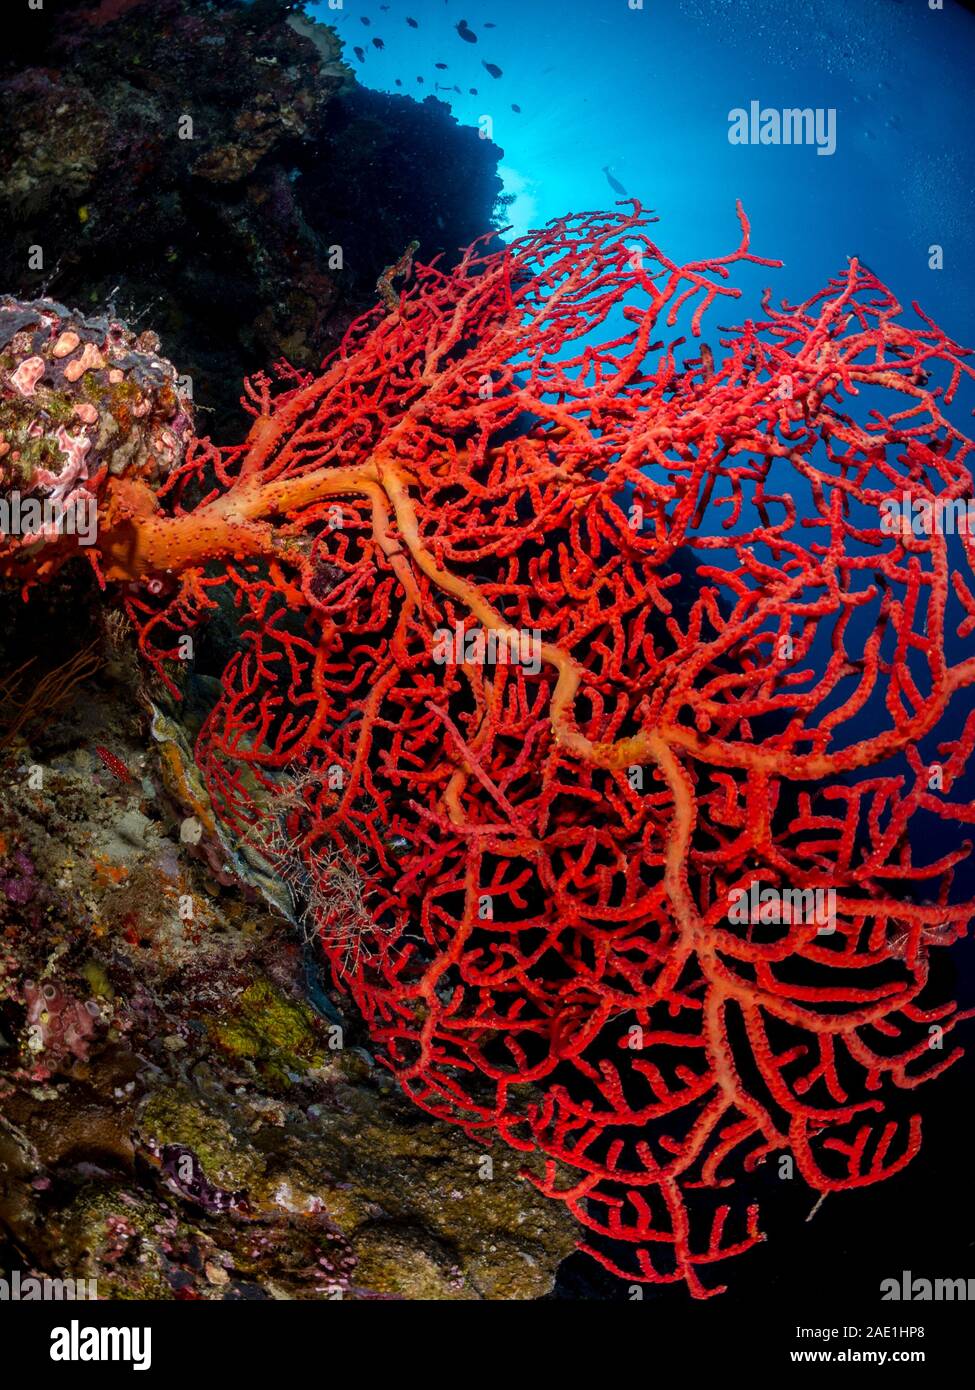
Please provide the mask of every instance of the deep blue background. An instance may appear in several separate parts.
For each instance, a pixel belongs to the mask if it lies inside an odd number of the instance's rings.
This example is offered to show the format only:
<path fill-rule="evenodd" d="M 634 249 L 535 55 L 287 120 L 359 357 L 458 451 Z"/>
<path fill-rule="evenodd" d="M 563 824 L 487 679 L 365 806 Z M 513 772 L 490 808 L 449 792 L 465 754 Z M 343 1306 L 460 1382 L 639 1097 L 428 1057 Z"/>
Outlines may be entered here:
<path fill-rule="evenodd" d="M 975 127 L 970 98 L 975 61 L 975 16 L 949 0 L 944 11 L 931 11 L 926 0 L 645 0 L 642 11 L 617 0 L 391 0 L 385 14 L 376 0 L 345 0 L 339 11 L 322 1 L 310 11 L 337 28 L 346 45 L 345 56 L 365 85 L 424 98 L 437 82 L 463 91 L 438 93 L 466 125 L 491 117 L 507 190 L 519 195 L 510 212 L 517 232 L 565 213 L 608 206 L 615 200 L 602 166 L 660 216 L 659 243 L 678 260 L 723 253 L 736 241 L 735 199 L 740 197 L 752 222 L 755 251 L 787 262 L 774 278 L 777 294 L 804 299 L 858 254 L 908 302 L 915 297 L 958 341 L 975 341 L 975 224 Z M 833 156 L 819 156 L 813 147 L 733 146 L 728 141 L 728 112 L 753 100 L 775 107 L 835 107 L 838 148 Z M 944 246 L 945 270 L 928 269 L 928 247 Z M 453 27 L 463 18 L 479 37 L 476 45 L 462 41 Z M 503 78 L 491 78 L 481 60 L 501 66 Z M 766 283 L 773 272 L 759 271 L 753 283 Z M 366 50 L 364 63 L 352 55 L 354 45 Z"/>

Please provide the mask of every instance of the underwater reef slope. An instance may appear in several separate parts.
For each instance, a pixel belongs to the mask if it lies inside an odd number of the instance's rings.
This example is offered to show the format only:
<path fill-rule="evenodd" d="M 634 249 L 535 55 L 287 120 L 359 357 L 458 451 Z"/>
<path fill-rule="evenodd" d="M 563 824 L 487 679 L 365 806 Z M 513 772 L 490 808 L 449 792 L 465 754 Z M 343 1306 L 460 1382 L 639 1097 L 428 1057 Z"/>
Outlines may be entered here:
<path fill-rule="evenodd" d="M 485 1174 L 483 1149 L 419 1115 L 372 1060 L 361 1025 L 341 1014 L 305 941 L 228 862 L 183 732 L 214 697 L 199 659 L 177 723 L 131 658 L 132 633 L 118 611 L 92 609 L 93 575 L 77 562 L 45 589 L 42 613 L 12 589 L 0 593 L 0 1270 L 98 1280 L 99 1296 L 195 1299 L 360 1298 L 513 1299 L 545 1296 L 576 1237 L 572 1218 L 517 1179 L 518 1157 L 498 1154 Z M 314 369 L 354 316 L 376 300 L 376 280 L 413 242 L 452 265 L 460 247 L 492 225 L 499 149 L 456 123 L 443 103 L 382 96 L 356 86 L 333 34 L 277 0 L 70 0 L 4 22 L 0 62 L 0 286 L 16 295 L 79 304 L 84 377 L 74 376 L 66 334 L 39 384 L 28 367 L 4 398 L 3 437 L 35 482 L 61 459 L 51 439 L 91 432 L 91 452 L 140 469 L 196 420 L 223 437 L 238 424 L 240 379 L 279 356 Z M 88 469 L 76 442 L 72 486 L 81 497 Z M 41 407 L 53 433 L 29 436 Z M 118 312 L 137 332 L 112 336 Z M 160 351 L 181 365 L 178 383 Z"/>
<path fill-rule="evenodd" d="M 409 285 L 356 322 L 318 376 L 282 364 L 245 382 L 246 443 L 193 439 L 175 466 L 184 414 L 152 345 L 80 319 L 48 301 L 0 306 L 17 327 L 0 385 L 21 401 L 51 390 L 86 428 L 45 434 L 40 413 L 28 440 L 71 452 L 67 480 L 10 445 L 8 476 L 30 464 L 35 492 L 82 483 L 100 523 L 89 550 L 107 608 L 137 642 L 156 701 L 188 694 L 178 738 L 156 708 L 151 731 L 185 773 L 176 798 L 216 842 L 210 875 L 222 884 L 242 857 L 293 896 L 294 922 L 321 941 L 331 977 L 406 1097 L 475 1141 L 520 1154 L 526 1177 L 580 1221 L 596 1265 L 626 1283 L 684 1286 L 697 1299 L 723 1292 L 713 1267 L 765 1241 L 756 1189 L 769 1168 L 823 1197 L 885 1182 L 908 1168 L 922 1145 L 916 1091 L 962 1058 L 951 1033 L 973 1013 L 941 989 L 938 959 L 967 933 L 975 908 L 964 882 L 973 812 L 964 788 L 975 740 L 971 532 L 904 523 L 905 499 L 945 514 L 970 495 L 973 442 L 958 426 L 958 395 L 975 376 L 967 351 L 856 260 L 803 302 L 771 307 L 720 339 L 721 358 L 701 335 L 712 306 L 740 296 L 732 268 L 779 263 L 754 255 L 742 206 L 738 246 L 707 261 L 673 262 L 635 201 L 630 211 L 574 214 L 488 255 L 475 244 L 451 275 L 417 262 Z M 58 531 L 0 549 L 0 571 L 26 592 L 63 579 L 76 549 Z M 106 457 L 88 376 L 111 416 L 113 374 L 140 393 L 132 463 Z M 225 661 L 186 669 L 195 636 L 230 612 L 239 622 Z M 685 314 L 696 343 L 681 355 L 656 336 Z M 74 1009 L 52 1044 L 72 1032 L 85 1049 L 91 1025 Z M 264 995 L 246 997 L 244 1035 L 266 1018 Z M 222 1182 L 220 1204 L 239 1207 L 245 1185 Z M 101 762 L 126 782 L 107 743 Z M 22 982 L 28 1020 L 38 1000 Z"/>
<path fill-rule="evenodd" d="M 455 121 L 445 103 L 376 94 L 357 86 L 333 30 L 305 19 L 285 0 L 244 5 L 238 0 L 70 0 L 53 11 L 33 12 L 5 26 L 0 62 L 0 212 L 0 286 L 27 299 L 45 292 L 64 302 L 96 308 L 111 302 L 128 322 L 151 321 L 166 351 L 192 377 L 196 401 L 216 412 L 215 429 L 235 423 L 240 380 L 247 372 L 283 356 L 297 365 L 315 369 L 354 315 L 373 302 L 377 278 L 415 239 L 426 261 L 441 253 L 449 266 L 463 247 L 489 227 L 501 186 L 496 170 L 500 149 Z"/>
<path fill-rule="evenodd" d="M 569 1214 L 517 1179 L 518 1156 L 499 1152 L 486 1175 L 484 1150 L 419 1115 L 362 1045 L 365 1035 L 331 1005 L 310 955 L 285 921 L 222 874 L 218 845 L 181 834 L 191 782 L 179 727 L 160 713 L 147 750 L 139 675 L 115 619 L 99 625 L 92 654 L 99 669 L 0 759 L 0 1273 L 96 1280 L 100 1299 L 214 1300 L 423 1298 L 443 1301 L 545 1297 L 576 1236 Z M 24 651 L 43 643 L 32 608 L 0 599 L 2 618 Z M 50 599 L 59 621 L 91 629 L 83 595 L 61 591 Z"/>

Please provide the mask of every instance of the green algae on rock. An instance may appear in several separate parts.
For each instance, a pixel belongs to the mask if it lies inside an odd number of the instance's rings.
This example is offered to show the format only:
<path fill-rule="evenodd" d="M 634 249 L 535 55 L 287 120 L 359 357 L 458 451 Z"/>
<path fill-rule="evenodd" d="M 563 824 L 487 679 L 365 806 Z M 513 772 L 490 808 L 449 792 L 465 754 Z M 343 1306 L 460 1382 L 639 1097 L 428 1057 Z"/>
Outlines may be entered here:
<path fill-rule="evenodd" d="M 0 1050 L 0 1228 L 1 1268 L 15 1265 L 97 1279 L 100 1296 L 112 1298 L 276 1299 L 365 1298 L 526 1299 L 545 1297 L 576 1238 L 575 1224 L 519 1177 L 515 1155 L 484 1151 L 400 1098 L 390 1075 L 373 1064 L 360 1036 L 320 980 L 310 989 L 312 964 L 299 931 L 252 892 L 216 881 L 206 858 L 179 837 L 185 811 L 163 787 L 159 745 L 146 732 L 152 714 L 130 665 L 107 665 L 64 712 L 22 744 L 16 761 L 0 765 L 0 882 L 24 883 L 11 900 L 0 890 L 0 1030 L 9 1045 Z M 44 1082 L 34 1077 L 23 1001 L 25 980 L 41 980 L 52 961 L 64 988 L 76 999 L 96 1001 L 103 1019 L 82 1060 L 68 1055 Z M 108 743 L 137 775 L 124 786 L 98 773 L 91 746 Z M 139 846 L 121 843 L 118 819 L 132 811 L 146 822 Z M 21 762 L 46 769 L 40 790 L 20 773 Z M 195 919 L 181 922 L 177 904 L 189 895 Z M 313 995 L 331 1010 L 326 1017 L 308 1001 Z M 20 855 L 32 871 L 15 870 Z"/>

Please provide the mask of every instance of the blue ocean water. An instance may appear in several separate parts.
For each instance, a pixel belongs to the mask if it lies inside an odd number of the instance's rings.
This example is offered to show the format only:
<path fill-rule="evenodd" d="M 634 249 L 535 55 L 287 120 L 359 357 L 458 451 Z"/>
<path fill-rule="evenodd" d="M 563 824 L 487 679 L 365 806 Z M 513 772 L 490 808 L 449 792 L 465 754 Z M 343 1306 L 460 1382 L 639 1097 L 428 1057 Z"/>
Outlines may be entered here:
<path fill-rule="evenodd" d="M 460 123 L 485 126 L 504 152 L 501 165 L 515 233 L 569 212 L 608 207 L 618 198 L 602 169 L 659 215 L 658 243 L 677 260 L 721 254 L 736 244 L 735 199 L 741 198 L 753 227 L 753 251 L 785 261 L 782 271 L 735 271 L 746 290 L 743 313 L 757 313 L 757 290 L 770 280 L 777 295 L 801 301 L 858 255 L 908 303 L 914 298 L 960 342 L 975 342 L 975 129 L 971 109 L 971 74 L 975 67 L 975 16 L 952 0 L 933 10 L 926 0 L 642 0 L 521 0 L 342 0 L 322 1 L 310 11 L 336 28 L 362 84 L 379 90 L 447 101 Z M 754 101 L 765 107 L 809 107 L 835 111 L 836 152 L 823 156 L 811 145 L 735 145 L 729 142 L 729 113 Z M 928 268 L 933 246 L 943 248 L 943 270 Z M 463 39 L 456 28 L 463 20 L 478 42 Z M 500 78 L 489 74 L 485 62 L 501 68 Z"/>

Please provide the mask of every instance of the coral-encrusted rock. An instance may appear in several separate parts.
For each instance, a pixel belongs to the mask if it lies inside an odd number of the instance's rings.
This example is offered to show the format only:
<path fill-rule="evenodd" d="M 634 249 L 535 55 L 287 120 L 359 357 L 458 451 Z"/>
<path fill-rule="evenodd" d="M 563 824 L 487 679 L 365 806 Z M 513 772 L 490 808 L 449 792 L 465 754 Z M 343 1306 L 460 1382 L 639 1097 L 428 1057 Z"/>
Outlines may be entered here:
<path fill-rule="evenodd" d="M 79 85 L 65 83 L 55 71 L 29 70 L 9 80 L 0 89 L 0 115 L 5 133 L 4 147 L 0 153 L 0 201 L 19 210 L 24 218 L 39 214 L 55 196 L 65 208 L 74 199 L 82 201 L 95 180 L 109 149 L 110 123 L 96 95 Z"/>
<path fill-rule="evenodd" d="M 83 505 L 96 503 L 109 477 L 125 474 L 157 484 L 181 458 L 193 430 L 192 407 L 178 380 L 175 367 L 158 353 L 159 341 L 152 332 L 136 333 L 111 316 L 84 317 L 49 299 L 26 302 L 4 297 L 0 302 L 0 496 L 4 534 L 0 535 L 0 557 L 8 561 L 14 552 L 34 550 L 60 535 L 64 518 Z"/>
<path fill-rule="evenodd" d="M 457 126 L 445 104 L 382 96 L 357 87 L 334 29 L 296 14 L 288 0 L 62 0 L 17 25 L 5 12 L 0 58 L 0 222 L 0 288 L 28 299 L 49 290 L 66 302 L 90 305 L 114 298 L 124 318 L 148 315 L 170 356 L 193 378 L 195 400 L 217 413 L 206 422 L 224 439 L 236 421 L 240 379 L 280 357 L 314 370 L 354 317 L 373 303 L 378 274 L 418 238 L 424 258 L 454 263 L 459 247 L 490 229 L 494 202 L 502 188 L 495 170 L 501 151 L 474 129 Z"/>
<path fill-rule="evenodd" d="M 335 1298 L 533 1299 L 546 1296 L 577 1235 L 562 1205 L 549 1202 L 518 1176 L 522 1156 L 484 1149 L 423 1116 L 397 1095 L 385 1070 L 371 1062 L 350 1019 L 336 1034 L 337 1003 L 286 923 L 216 886 L 207 866 L 179 838 L 179 822 L 158 794 L 159 767 L 120 785 L 98 763 L 91 746 L 108 741 L 134 770 L 145 764 L 131 692 L 117 685 L 112 699 L 81 691 L 63 717 L 43 725 L 25 756 L 48 767 L 42 790 L 32 790 L 17 768 L 0 764 L 0 1161 L 0 1272 L 4 1271 L 4 1235 L 16 1242 L 16 1267 L 97 1280 L 100 1298 L 208 1299 Z M 140 848 L 122 844 L 117 826 L 143 806 L 153 817 Z M 174 906 L 187 893 L 196 905 L 194 921 L 182 921 Z"/>

